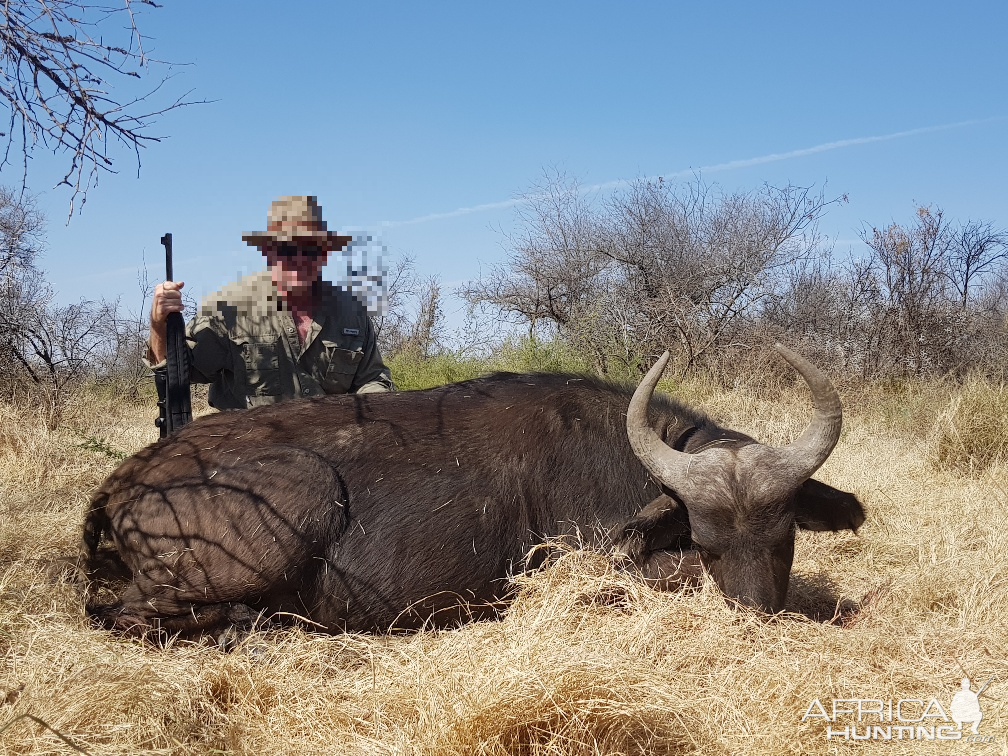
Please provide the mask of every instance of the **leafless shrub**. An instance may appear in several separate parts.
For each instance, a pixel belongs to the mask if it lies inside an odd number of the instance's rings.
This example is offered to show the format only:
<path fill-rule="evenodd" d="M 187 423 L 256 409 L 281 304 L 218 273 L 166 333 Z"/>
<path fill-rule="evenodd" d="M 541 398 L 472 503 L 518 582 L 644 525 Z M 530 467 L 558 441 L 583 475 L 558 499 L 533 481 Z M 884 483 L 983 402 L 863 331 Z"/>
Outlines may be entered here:
<path fill-rule="evenodd" d="M 418 298 L 419 307 L 415 321 L 412 326 L 406 347 L 422 358 L 430 358 L 442 344 L 445 333 L 444 322 L 444 313 L 440 283 L 438 277 L 430 276 L 422 282 Z"/>
<path fill-rule="evenodd" d="M 122 314 L 118 302 L 82 300 L 68 305 L 60 305 L 44 274 L 35 264 L 43 248 L 45 224 L 30 199 L 18 198 L 9 190 L 0 190 L 0 392 L 4 395 L 27 394 L 41 406 L 47 425 L 52 429 L 61 423 L 67 403 L 86 383 L 101 380 L 114 387 L 120 395 L 135 397 L 148 373 L 140 358 L 145 336 L 143 317 Z"/>
<path fill-rule="evenodd" d="M 887 371 L 896 374 L 919 376 L 944 368 L 951 361 L 948 348 L 954 321 L 952 305 L 945 273 L 948 256 L 948 239 L 947 228 L 942 212 L 922 207 L 918 210 L 915 224 L 905 227 L 895 223 L 883 228 L 864 229 L 862 234 L 879 281 L 884 305 L 879 314 L 883 349 L 892 359 Z"/>
<path fill-rule="evenodd" d="M 60 424 L 67 401 L 86 382 L 100 377 L 98 366 L 114 364 L 114 347 L 117 341 L 117 308 L 114 303 L 86 301 L 64 306 L 55 303 L 52 291 L 39 270 L 32 269 L 20 277 L 6 276 L 0 295 L 0 328 L 6 335 L 5 348 L 12 360 L 14 369 L 8 379 L 9 388 L 20 384 L 36 395 L 43 405 L 47 425 L 53 429 Z"/>
<path fill-rule="evenodd" d="M 610 263 L 600 253 L 597 237 L 596 218 L 574 182 L 566 182 L 562 176 L 555 176 L 544 184 L 533 188 L 527 203 L 518 209 L 523 228 L 521 234 L 510 239 L 512 248 L 506 265 L 492 267 L 487 276 L 462 287 L 461 292 L 470 302 L 490 304 L 500 310 L 501 315 L 515 323 L 526 323 L 531 333 L 540 325 L 564 328 L 572 323 L 581 315 L 586 302 L 600 293 L 602 283 L 598 280 Z"/>
<path fill-rule="evenodd" d="M 531 192 L 520 215 L 525 231 L 511 240 L 510 260 L 462 290 L 469 302 L 490 304 L 514 321 L 555 333 L 589 356 L 601 374 L 616 366 L 622 371 L 649 363 L 665 348 L 675 345 L 680 372 L 705 365 L 738 347 L 748 347 L 749 325 L 785 280 L 788 270 L 817 253 L 820 243 L 816 224 L 832 201 L 806 187 L 765 187 L 753 192 L 726 193 L 698 178 L 679 184 L 646 180 L 635 181 L 628 189 L 593 205 L 574 183 L 555 175 Z"/>
<path fill-rule="evenodd" d="M 1004 232 L 995 231 L 991 223 L 968 221 L 954 228 L 938 209 L 922 207 L 910 224 L 892 223 L 885 228 L 867 227 L 861 232 L 868 254 L 838 262 L 830 257 L 794 269 L 782 294 L 764 311 L 762 320 L 772 338 L 791 340 L 822 366 L 865 381 L 877 378 L 957 374 L 978 370 L 990 375 L 1002 372 L 1008 345 L 1005 317 L 1008 312 L 1008 288 L 1005 276 Z"/>
<path fill-rule="evenodd" d="M 16 309 L 16 304 L 12 297 L 21 295 L 21 279 L 35 271 L 34 263 L 44 246 L 44 217 L 36 210 L 33 197 L 18 195 L 6 187 L 0 187 L 0 287 L 0 312 L 9 315 Z M 10 342 L 10 334 L 0 333 L 0 387 L 9 386 L 14 373 L 18 368 L 18 363 Z"/>
<path fill-rule="evenodd" d="M 907 376 L 950 373 L 962 374 L 973 369 L 990 369 L 1003 360 L 1005 302 L 994 284 L 1003 271 L 1005 233 L 995 231 L 990 224 L 969 221 L 953 229 L 939 208 L 919 207 L 914 222 L 905 226 L 894 223 L 882 230 L 873 228 L 863 234 L 879 286 L 880 299 L 874 317 L 878 338 L 878 352 L 883 361 L 876 373 Z"/>
<path fill-rule="evenodd" d="M 444 336 L 444 347 L 459 359 L 482 359 L 488 357 L 506 341 L 508 335 L 500 329 L 500 323 L 495 314 L 480 304 L 466 303 L 461 325 Z"/>
<path fill-rule="evenodd" d="M 409 255 L 402 255 L 394 261 L 384 279 L 386 307 L 382 314 L 375 318 L 375 326 L 380 350 L 386 357 L 397 353 L 408 338 L 411 329 L 410 310 L 409 306 L 418 289 L 418 278 L 414 258 Z"/>
<path fill-rule="evenodd" d="M 5 274 L 15 266 L 31 266 L 44 247 L 45 219 L 37 209 L 33 196 L 19 195 L 7 187 L 0 187 L 0 275 Z"/>
<path fill-rule="evenodd" d="M 375 319 L 379 347 L 386 359 L 407 352 L 419 359 L 426 359 L 448 348 L 443 296 L 439 277 L 434 275 L 421 279 L 416 269 L 415 260 L 407 254 L 395 259 L 386 277 L 386 311 Z"/>
<path fill-rule="evenodd" d="M 965 309 L 973 300 L 984 297 L 990 274 L 994 273 L 1008 256 L 1008 232 L 995 228 L 991 222 L 970 220 L 953 229 L 947 229 L 947 237 L 944 243 L 947 252 L 944 273 L 957 293 L 961 307 Z"/>

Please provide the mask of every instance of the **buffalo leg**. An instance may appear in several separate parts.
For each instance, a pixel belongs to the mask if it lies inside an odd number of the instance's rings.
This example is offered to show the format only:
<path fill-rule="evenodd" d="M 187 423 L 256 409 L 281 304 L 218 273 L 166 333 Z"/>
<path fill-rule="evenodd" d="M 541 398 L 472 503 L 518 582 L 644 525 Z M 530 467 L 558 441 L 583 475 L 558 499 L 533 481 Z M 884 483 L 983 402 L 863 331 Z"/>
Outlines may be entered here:
<path fill-rule="evenodd" d="M 658 590 L 672 591 L 687 587 L 694 587 L 699 585 L 704 570 L 697 551 L 655 551 L 648 555 L 639 569 L 639 574 L 646 584 Z"/>
<path fill-rule="evenodd" d="M 107 504 L 110 534 L 120 554 L 133 573 L 133 583 L 124 590 L 116 604 L 91 610 L 105 624 L 130 634 L 142 634 L 153 629 L 190 635 L 212 632 L 256 614 L 254 607 L 270 614 L 278 612 L 301 613 L 300 597 L 311 592 L 318 569 L 318 559 L 332 538 L 338 536 L 345 523 L 345 497 L 341 483 L 328 463 L 312 452 L 281 446 L 270 446 L 233 460 L 216 460 L 198 475 L 138 486 L 118 492 Z"/>
<path fill-rule="evenodd" d="M 688 519 L 683 508 L 671 496 L 661 495 L 650 502 L 634 517 L 625 524 L 615 543 L 615 554 L 622 561 L 622 566 L 637 574 L 651 587 L 661 590 L 673 590 L 697 584 L 703 571 L 702 565 L 697 552 L 689 549 L 691 539 Z"/>
<path fill-rule="evenodd" d="M 151 633 L 192 635 L 207 634 L 217 635 L 224 632 L 249 630 L 254 627 L 261 614 L 245 604 L 226 602 L 198 605 L 190 602 L 180 603 L 176 606 L 167 605 L 163 602 L 154 610 L 137 586 L 131 586 L 124 591 L 120 600 L 114 604 L 91 606 L 87 610 L 101 625 L 124 634 L 138 636 Z"/>

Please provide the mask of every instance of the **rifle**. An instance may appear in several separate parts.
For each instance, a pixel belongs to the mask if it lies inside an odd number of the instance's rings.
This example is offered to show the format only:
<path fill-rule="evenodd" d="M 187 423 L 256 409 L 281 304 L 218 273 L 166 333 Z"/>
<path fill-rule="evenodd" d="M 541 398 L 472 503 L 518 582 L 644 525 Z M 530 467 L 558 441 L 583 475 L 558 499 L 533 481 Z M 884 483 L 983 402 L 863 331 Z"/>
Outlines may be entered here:
<path fill-rule="evenodd" d="M 981 695 L 987 686 L 988 686 L 995 675 L 993 673 L 988 680 L 984 684 L 977 692 L 977 698 Z"/>
<path fill-rule="evenodd" d="M 165 368 L 154 370 L 154 376 L 159 398 L 158 402 L 159 416 L 155 423 L 160 431 L 160 438 L 164 438 L 192 420 L 191 407 L 190 382 L 191 359 L 185 336 L 185 324 L 181 313 L 170 313 L 166 319 L 167 341 L 167 364 Z M 172 233 L 167 233 L 160 239 L 166 253 L 166 280 L 173 281 L 172 242 Z"/>

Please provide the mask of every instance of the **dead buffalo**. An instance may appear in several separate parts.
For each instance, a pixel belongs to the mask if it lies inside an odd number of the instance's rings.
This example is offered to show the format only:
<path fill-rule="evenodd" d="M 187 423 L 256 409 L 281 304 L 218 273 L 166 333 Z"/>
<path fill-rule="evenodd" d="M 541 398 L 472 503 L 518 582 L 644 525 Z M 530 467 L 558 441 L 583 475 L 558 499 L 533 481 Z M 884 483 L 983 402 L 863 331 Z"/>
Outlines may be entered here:
<path fill-rule="evenodd" d="M 841 428 L 841 403 L 830 381 L 805 359 L 778 345 L 777 349 L 809 384 L 816 409 L 810 424 L 795 442 L 781 448 L 764 446 L 665 396 L 651 397 L 668 355 L 647 374 L 636 391 L 584 376 L 553 374 L 498 374 L 422 391 L 330 397 L 205 417 L 124 461 L 95 494 L 84 525 L 83 551 L 90 564 L 105 533 L 133 578 L 115 603 L 88 607 L 105 625 L 123 631 L 211 632 L 260 614 L 301 616 L 327 630 L 378 630 L 448 624 L 491 613 L 508 591 L 508 575 L 529 565 L 525 557 L 535 544 L 578 531 L 599 548 L 617 547 L 647 576 L 656 577 L 675 550 L 707 569 L 727 596 L 768 611 L 782 610 L 787 592 L 796 526 L 816 530 L 856 529 L 865 515 L 857 498 L 809 478 L 835 447 Z"/>

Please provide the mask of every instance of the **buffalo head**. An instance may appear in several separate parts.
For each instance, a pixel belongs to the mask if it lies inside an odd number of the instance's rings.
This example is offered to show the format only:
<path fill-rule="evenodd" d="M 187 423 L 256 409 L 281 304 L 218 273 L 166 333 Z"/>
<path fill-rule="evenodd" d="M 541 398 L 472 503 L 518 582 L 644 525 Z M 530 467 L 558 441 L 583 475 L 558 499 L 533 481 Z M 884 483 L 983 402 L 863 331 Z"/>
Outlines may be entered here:
<path fill-rule="evenodd" d="M 639 460 L 669 493 L 668 507 L 684 507 L 688 515 L 692 544 L 704 569 L 710 574 L 727 597 L 768 612 L 783 610 L 793 558 L 796 527 L 814 530 L 856 530 L 866 518 L 857 497 L 810 479 L 835 447 L 841 431 L 842 409 L 838 394 L 828 378 L 804 358 L 778 343 L 775 350 L 799 373 L 811 389 L 815 410 L 811 422 L 797 439 L 785 447 L 767 446 L 739 433 L 727 432 L 722 438 L 706 439 L 692 452 L 676 450 L 664 442 L 648 421 L 647 406 L 670 356 L 667 352 L 645 376 L 628 406 L 627 425 L 630 443 Z"/>

